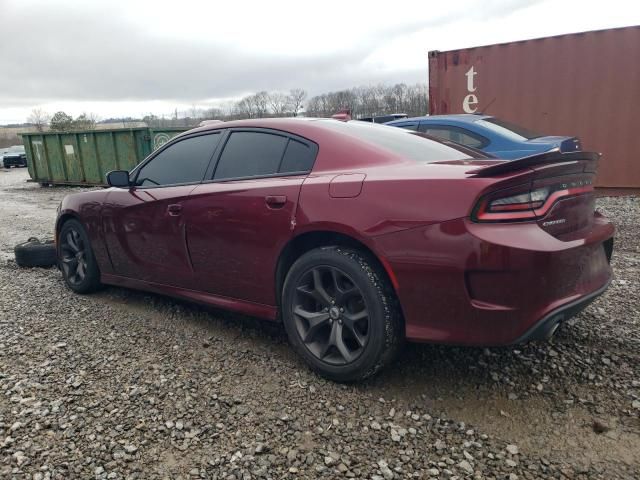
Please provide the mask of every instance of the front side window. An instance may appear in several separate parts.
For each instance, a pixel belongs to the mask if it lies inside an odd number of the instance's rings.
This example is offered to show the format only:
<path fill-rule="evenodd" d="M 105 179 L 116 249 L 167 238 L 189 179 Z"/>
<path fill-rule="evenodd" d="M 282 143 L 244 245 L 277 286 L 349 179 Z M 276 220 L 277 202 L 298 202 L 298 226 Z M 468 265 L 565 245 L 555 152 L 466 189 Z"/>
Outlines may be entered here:
<path fill-rule="evenodd" d="M 221 133 L 216 133 L 187 138 L 171 145 L 163 150 L 140 169 L 136 177 L 136 186 L 151 187 L 168 185 L 194 183 L 202 181 L 209 162 L 221 137 Z"/>
<path fill-rule="evenodd" d="M 270 175 L 277 173 L 289 139 L 284 136 L 252 131 L 232 132 L 223 150 L 214 174 L 214 180 Z"/>

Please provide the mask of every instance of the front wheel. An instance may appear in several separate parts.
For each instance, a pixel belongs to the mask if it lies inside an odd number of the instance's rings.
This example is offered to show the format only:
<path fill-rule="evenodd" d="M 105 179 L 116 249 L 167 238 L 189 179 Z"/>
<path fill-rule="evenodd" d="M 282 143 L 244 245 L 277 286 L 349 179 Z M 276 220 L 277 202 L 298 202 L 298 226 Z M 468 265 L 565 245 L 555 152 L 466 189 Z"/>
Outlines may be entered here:
<path fill-rule="evenodd" d="M 77 293 L 89 293 L 97 290 L 101 287 L 99 269 L 92 250 L 88 236 L 84 228 L 80 222 L 74 219 L 70 219 L 63 224 L 58 239 L 58 261 L 65 281 L 69 288 Z"/>
<path fill-rule="evenodd" d="M 329 379 L 340 382 L 359 381 L 374 375 L 393 360 L 403 337 L 401 313 L 394 294 L 384 274 L 368 256 L 360 251 L 335 247 L 323 247 L 306 253 L 299 258 L 290 269 L 284 284 L 282 303 L 284 325 L 291 343 L 314 371 Z"/>

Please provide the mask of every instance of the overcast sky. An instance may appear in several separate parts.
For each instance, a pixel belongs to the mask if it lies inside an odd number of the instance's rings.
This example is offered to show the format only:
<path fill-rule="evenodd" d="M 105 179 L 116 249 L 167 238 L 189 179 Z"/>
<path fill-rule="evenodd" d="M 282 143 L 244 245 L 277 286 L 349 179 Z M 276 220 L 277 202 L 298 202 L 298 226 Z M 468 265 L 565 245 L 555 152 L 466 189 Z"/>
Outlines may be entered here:
<path fill-rule="evenodd" d="M 0 124 L 23 122 L 35 106 L 52 113 L 62 109 L 75 116 L 84 111 L 96 113 L 100 118 L 170 113 L 173 109 L 208 108 L 259 90 L 282 90 L 305 88 L 311 95 L 338 89 L 380 83 L 427 82 L 427 52 L 568 33 L 640 24 L 640 2 L 629 0 L 573 0 L 395 1 L 243 1 L 221 2 L 184 0 L 167 2 L 127 0 L 0 0 Z"/>

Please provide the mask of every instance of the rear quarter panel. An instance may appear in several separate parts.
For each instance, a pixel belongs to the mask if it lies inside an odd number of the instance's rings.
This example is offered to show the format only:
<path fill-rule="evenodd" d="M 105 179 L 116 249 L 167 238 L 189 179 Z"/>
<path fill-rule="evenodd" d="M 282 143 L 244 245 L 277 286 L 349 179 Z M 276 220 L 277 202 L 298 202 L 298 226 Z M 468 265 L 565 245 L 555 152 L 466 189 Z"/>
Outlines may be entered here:
<path fill-rule="evenodd" d="M 476 200 L 487 186 L 495 183 L 495 179 L 479 178 L 468 178 L 465 172 L 475 168 L 471 165 L 418 164 L 414 161 L 366 169 L 353 169 L 350 173 L 362 173 L 365 177 L 360 194 L 352 198 L 332 198 L 329 194 L 329 186 L 332 179 L 345 172 L 327 171 L 310 175 L 302 185 L 296 221 L 297 228 L 307 230 L 332 226 L 361 239 L 467 216 L 469 215 Z"/>

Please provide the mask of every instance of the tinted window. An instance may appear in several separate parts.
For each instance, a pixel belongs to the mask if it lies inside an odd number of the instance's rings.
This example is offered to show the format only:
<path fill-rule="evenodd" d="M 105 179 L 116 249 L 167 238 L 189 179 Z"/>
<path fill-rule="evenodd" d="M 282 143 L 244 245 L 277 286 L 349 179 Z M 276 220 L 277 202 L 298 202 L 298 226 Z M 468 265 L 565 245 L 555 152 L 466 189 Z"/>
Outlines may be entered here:
<path fill-rule="evenodd" d="M 391 126 L 402 128 L 408 130 L 416 131 L 418 128 L 418 124 L 416 123 L 405 123 L 403 124 L 394 124 Z"/>
<path fill-rule="evenodd" d="M 374 118 L 375 123 L 387 123 L 396 120 L 407 118 L 407 114 L 390 114 L 392 115 L 387 115 L 379 116 Z"/>
<path fill-rule="evenodd" d="M 233 132 L 226 143 L 215 172 L 214 178 L 219 179 L 267 175 L 277 173 L 288 139 L 287 137 L 267 133 L 253 132 Z"/>
<path fill-rule="evenodd" d="M 431 126 L 427 124 L 420 124 L 420 131 L 440 138 L 474 148 L 480 148 L 486 145 L 486 141 L 482 138 L 466 130 L 458 128 L 448 128 L 444 126 Z"/>
<path fill-rule="evenodd" d="M 494 117 L 489 117 L 476 121 L 476 124 L 480 125 L 508 138 L 519 141 L 523 141 L 529 139 L 540 138 L 542 135 L 506 121 L 498 119 Z"/>
<path fill-rule="evenodd" d="M 380 116 L 374 117 L 374 122 L 377 123 L 386 123 L 397 119 L 390 115 L 385 115 L 387 116 Z"/>
<path fill-rule="evenodd" d="M 166 185 L 198 182 L 202 181 L 209 162 L 221 135 L 218 133 L 188 138 L 171 145 L 162 151 L 139 170 L 136 181 L 136 185 L 148 187 Z"/>
<path fill-rule="evenodd" d="M 294 140 L 289 140 L 279 171 L 283 173 L 298 172 L 305 172 L 311 170 L 315 159 L 315 149 L 301 142 Z"/>
<path fill-rule="evenodd" d="M 397 156 L 420 162 L 428 162 L 469 159 L 469 155 L 453 146 L 445 145 L 434 140 L 423 137 L 410 131 L 395 127 L 359 122 L 343 122 L 332 120 L 324 120 L 324 125 L 328 128 L 353 137 L 386 150 Z"/>

